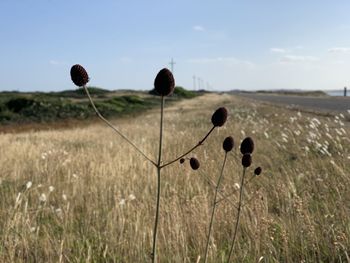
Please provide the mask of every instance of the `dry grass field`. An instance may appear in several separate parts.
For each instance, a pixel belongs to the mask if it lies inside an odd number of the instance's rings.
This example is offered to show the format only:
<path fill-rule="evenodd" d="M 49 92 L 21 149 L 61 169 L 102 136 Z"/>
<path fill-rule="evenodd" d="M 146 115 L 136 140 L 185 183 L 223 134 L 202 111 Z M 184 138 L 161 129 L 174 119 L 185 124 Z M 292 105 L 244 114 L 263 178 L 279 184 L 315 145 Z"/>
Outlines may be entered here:
<path fill-rule="evenodd" d="M 187 160 L 183 165 L 177 163 L 164 169 L 162 175 L 160 222 L 158 233 L 158 262 L 197 262 L 199 255 L 203 260 L 214 189 L 209 180 L 216 181 L 223 161 L 222 141 L 229 135 L 234 137 L 236 144 L 234 151 L 229 154 L 221 189 L 221 196 L 230 196 L 218 204 L 209 255 L 209 262 L 225 262 L 232 238 L 241 172 L 239 143 L 246 136 L 250 136 L 256 141 L 252 167 L 248 168 L 249 182 L 245 188 L 244 203 L 233 262 L 350 262 L 350 137 L 349 116 L 342 115 L 327 117 L 251 102 L 247 103 L 244 99 L 228 95 L 211 94 L 180 102 L 165 109 L 164 160 L 171 160 L 198 142 L 212 126 L 210 119 L 216 107 L 225 106 L 229 111 L 229 118 L 224 127 L 216 129 L 203 146 L 199 147 L 188 157 L 196 156 L 202 164 L 198 171 L 192 171 Z M 67 129 L 7 134 L 0 134 L 0 262 L 150 262 L 156 193 L 156 169 L 112 131 L 101 123 L 95 122 L 88 126 Z M 159 125 L 159 110 L 152 110 L 132 119 L 115 120 L 115 124 L 144 151 L 156 159 L 158 147 Z M 253 178 L 253 171 L 256 166 L 262 166 L 263 172 L 260 176 Z"/>

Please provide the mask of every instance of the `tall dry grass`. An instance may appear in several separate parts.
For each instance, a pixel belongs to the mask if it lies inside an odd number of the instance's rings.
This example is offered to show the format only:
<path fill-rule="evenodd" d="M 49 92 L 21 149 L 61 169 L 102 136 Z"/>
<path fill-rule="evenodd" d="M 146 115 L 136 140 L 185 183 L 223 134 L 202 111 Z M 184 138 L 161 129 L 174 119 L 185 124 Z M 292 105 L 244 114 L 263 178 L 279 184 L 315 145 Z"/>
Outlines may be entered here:
<path fill-rule="evenodd" d="M 247 170 L 247 179 L 253 176 L 254 168 L 259 165 L 264 169 L 262 175 L 250 181 L 246 188 L 234 258 L 235 262 L 350 262 L 350 145 L 348 116 L 324 117 L 242 100 L 228 95 L 206 95 L 165 109 L 164 160 L 171 160 L 203 136 L 211 125 L 210 116 L 218 106 L 226 106 L 229 111 L 229 119 L 225 126 L 219 129 L 200 147 L 193 153 L 201 162 L 200 170 L 193 171 L 187 163 L 174 165 L 163 170 L 161 211 L 158 242 L 158 258 L 160 262 L 196 262 L 199 255 L 203 258 L 214 190 L 208 181 L 217 181 L 223 157 L 222 140 L 231 134 L 237 143 L 246 136 L 252 136 L 256 143 L 252 167 Z M 143 262 L 150 261 L 152 242 L 156 180 L 154 168 L 110 130 L 101 124 L 94 124 L 89 127 L 14 134 L 1 134 L 0 139 L 0 262 Z M 229 153 L 220 195 L 230 195 L 229 199 L 218 203 L 209 254 L 209 262 L 223 262 L 227 257 L 233 232 L 241 171 L 239 150 L 235 148 L 233 153 Z M 134 119 L 117 121 L 119 128 L 145 152 L 155 157 L 158 149 L 159 111 L 153 111 Z"/>

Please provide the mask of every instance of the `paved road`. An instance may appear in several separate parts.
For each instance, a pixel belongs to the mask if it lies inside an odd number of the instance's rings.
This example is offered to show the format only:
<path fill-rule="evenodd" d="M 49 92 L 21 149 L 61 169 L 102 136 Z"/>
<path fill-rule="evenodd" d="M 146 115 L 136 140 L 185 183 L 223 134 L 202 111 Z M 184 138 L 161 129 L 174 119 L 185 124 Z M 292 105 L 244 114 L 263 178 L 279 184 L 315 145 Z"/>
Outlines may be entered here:
<path fill-rule="evenodd" d="M 302 96 L 280 95 L 275 95 L 248 93 L 240 93 L 239 96 L 241 96 L 258 100 L 270 102 L 272 103 L 283 104 L 291 106 L 295 106 L 305 108 L 312 110 L 320 110 L 326 112 L 347 112 L 350 108 L 350 97 L 310 97 Z"/>

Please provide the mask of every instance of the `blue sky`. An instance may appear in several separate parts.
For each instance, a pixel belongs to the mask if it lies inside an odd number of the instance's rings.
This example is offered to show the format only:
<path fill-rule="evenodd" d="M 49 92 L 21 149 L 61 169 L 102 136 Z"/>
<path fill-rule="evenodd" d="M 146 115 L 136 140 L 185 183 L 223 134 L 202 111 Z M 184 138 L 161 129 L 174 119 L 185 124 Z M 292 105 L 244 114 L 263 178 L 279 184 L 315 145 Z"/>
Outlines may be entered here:
<path fill-rule="evenodd" d="M 176 83 L 187 88 L 193 88 L 193 76 L 195 75 L 198 89 L 198 78 L 201 78 L 201 88 L 208 88 L 219 90 L 242 89 L 339 89 L 350 85 L 350 1 L 324 1 L 320 0 L 298 1 L 257 0 L 253 1 L 215 0 L 142 1 L 131 0 L 127 1 L 109 0 L 93 1 L 67 0 L 0 0 L 0 90 L 18 90 L 22 91 L 45 90 L 61 90 L 74 88 L 69 76 L 70 66 L 77 63 L 82 65 L 88 70 L 91 80 L 90 84 L 110 89 L 151 89 L 155 75 L 162 67 L 168 67 L 172 56 L 175 61 L 174 74 Z"/>

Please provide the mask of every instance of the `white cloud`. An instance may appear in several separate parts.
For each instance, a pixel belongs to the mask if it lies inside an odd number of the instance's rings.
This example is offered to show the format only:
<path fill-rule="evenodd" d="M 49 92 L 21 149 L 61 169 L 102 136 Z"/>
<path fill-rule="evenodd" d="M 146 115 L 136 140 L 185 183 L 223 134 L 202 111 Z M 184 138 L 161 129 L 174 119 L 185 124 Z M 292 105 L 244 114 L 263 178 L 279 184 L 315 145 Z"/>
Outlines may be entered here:
<path fill-rule="evenodd" d="M 55 60 L 51 60 L 50 59 L 49 64 L 53 65 L 57 65 L 61 64 L 61 63 Z"/>
<path fill-rule="evenodd" d="M 128 57 L 121 57 L 119 60 L 120 62 L 125 63 L 130 63 L 134 60 L 132 58 Z"/>
<path fill-rule="evenodd" d="M 200 58 L 190 59 L 186 61 L 189 63 L 205 64 L 214 63 L 223 63 L 233 65 L 240 65 L 253 66 L 255 65 L 253 62 L 245 60 L 241 60 L 234 57 L 218 57 L 214 58 Z"/>
<path fill-rule="evenodd" d="M 335 47 L 328 49 L 328 52 L 331 53 L 339 53 L 346 54 L 350 54 L 350 47 Z"/>
<path fill-rule="evenodd" d="M 286 49 L 282 48 L 270 48 L 270 52 L 275 53 L 287 53 L 288 51 Z"/>
<path fill-rule="evenodd" d="M 318 57 L 310 56 L 291 55 L 286 55 L 281 58 L 280 62 L 286 63 L 290 63 L 307 62 L 314 62 L 319 61 L 319 59 Z"/>
<path fill-rule="evenodd" d="M 195 25 L 194 27 L 193 25 L 193 30 L 203 32 L 205 31 L 205 28 L 204 27 L 199 25 Z"/>
<path fill-rule="evenodd" d="M 50 61 L 49 59 L 49 64 L 53 66 L 57 66 L 66 65 L 67 63 L 63 61 L 60 61 L 52 59 Z"/>

